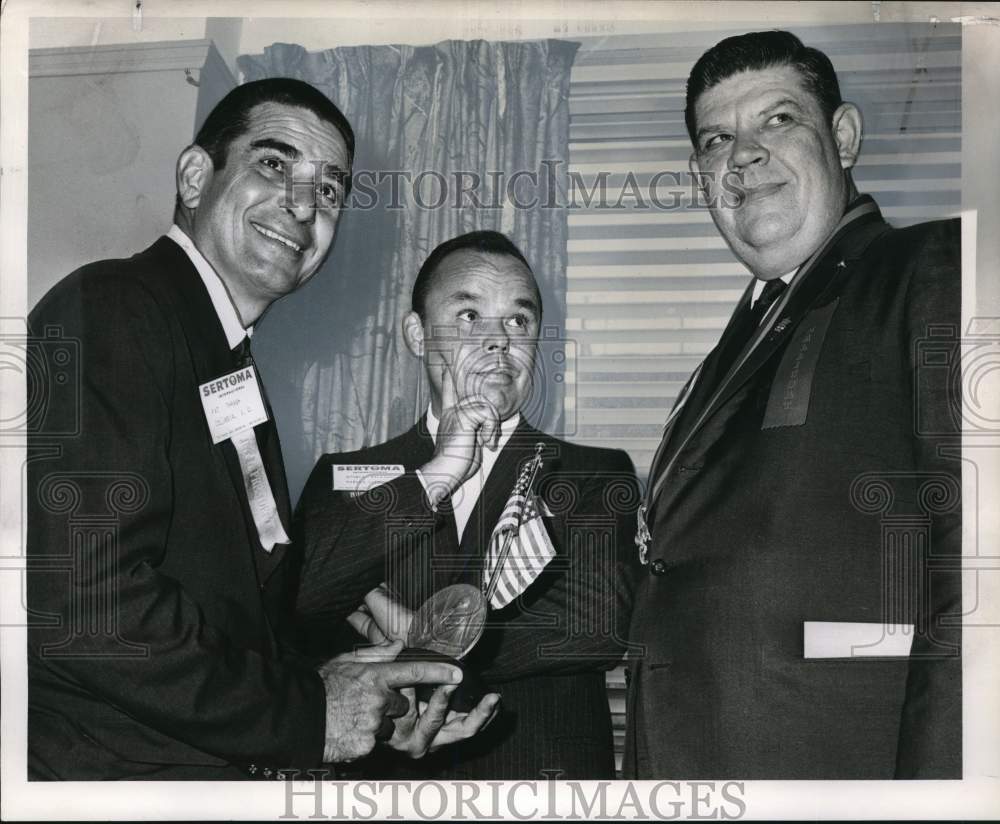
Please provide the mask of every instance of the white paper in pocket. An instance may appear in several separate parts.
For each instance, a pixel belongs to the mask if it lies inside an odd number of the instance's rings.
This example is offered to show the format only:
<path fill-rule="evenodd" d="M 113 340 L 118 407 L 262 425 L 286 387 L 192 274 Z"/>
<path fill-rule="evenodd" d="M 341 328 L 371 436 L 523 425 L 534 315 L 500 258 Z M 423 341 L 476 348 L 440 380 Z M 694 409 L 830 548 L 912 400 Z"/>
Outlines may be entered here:
<path fill-rule="evenodd" d="M 914 624 L 904 624 L 849 622 L 808 622 L 804 623 L 804 659 L 870 657 L 907 657 L 910 653 L 914 632 Z"/>

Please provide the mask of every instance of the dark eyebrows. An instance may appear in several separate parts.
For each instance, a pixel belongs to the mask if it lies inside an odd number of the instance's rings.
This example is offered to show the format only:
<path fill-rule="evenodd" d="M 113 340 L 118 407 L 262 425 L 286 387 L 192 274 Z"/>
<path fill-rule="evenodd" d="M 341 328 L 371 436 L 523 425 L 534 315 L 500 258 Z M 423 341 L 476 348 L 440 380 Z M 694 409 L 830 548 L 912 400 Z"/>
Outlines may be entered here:
<path fill-rule="evenodd" d="M 250 150 L 269 150 L 274 151 L 293 161 L 299 161 L 302 157 L 302 153 L 294 146 L 283 141 L 270 138 L 262 138 L 251 142 L 249 146 Z M 333 163 L 326 163 L 323 167 L 323 176 L 343 185 L 345 180 L 349 175 L 348 171 Z"/>
<path fill-rule="evenodd" d="M 538 308 L 535 302 L 527 299 L 519 298 L 514 301 L 518 307 L 532 311 L 536 316 L 538 313 Z"/>
<path fill-rule="evenodd" d="M 456 303 L 473 302 L 479 299 L 479 296 L 463 290 L 459 290 L 448 295 L 445 300 Z"/>
<path fill-rule="evenodd" d="M 761 109 L 760 114 L 762 116 L 773 109 L 783 107 L 792 108 L 799 112 L 804 111 L 797 101 L 791 98 L 782 98 L 776 102 L 768 105 Z"/>
<path fill-rule="evenodd" d="M 760 109 L 758 116 L 762 116 L 774 109 L 784 107 L 791 108 L 800 113 L 804 111 L 802 106 L 795 99 L 788 97 L 784 97 L 773 103 L 770 103 Z M 730 131 L 721 125 L 712 125 L 698 128 L 695 136 L 696 144 L 700 145 L 702 140 L 705 135 L 717 133 L 724 133 Z"/>
<path fill-rule="evenodd" d="M 261 138 L 250 143 L 250 150 L 267 149 L 275 151 L 293 160 L 297 160 L 301 158 L 301 152 L 295 147 L 283 141 L 270 138 Z"/>
<path fill-rule="evenodd" d="M 336 164 L 332 163 L 325 163 L 323 171 L 324 176 L 332 179 L 341 182 L 349 175 L 349 172 Z"/>
<path fill-rule="evenodd" d="M 703 137 L 707 134 L 721 132 L 725 131 L 724 127 L 720 125 L 712 125 L 698 128 L 696 132 L 696 143 L 700 144 Z"/>
<path fill-rule="evenodd" d="M 458 290 L 448 295 L 445 299 L 446 302 L 453 303 L 460 303 L 475 302 L 480 300 L 480 296 L 476 294 L 463 290 Z M 529 310 L 537 316 L 539 312 L 537 302 L 524 298 L 517 298 L 514 302 L 518 308 Z"/>

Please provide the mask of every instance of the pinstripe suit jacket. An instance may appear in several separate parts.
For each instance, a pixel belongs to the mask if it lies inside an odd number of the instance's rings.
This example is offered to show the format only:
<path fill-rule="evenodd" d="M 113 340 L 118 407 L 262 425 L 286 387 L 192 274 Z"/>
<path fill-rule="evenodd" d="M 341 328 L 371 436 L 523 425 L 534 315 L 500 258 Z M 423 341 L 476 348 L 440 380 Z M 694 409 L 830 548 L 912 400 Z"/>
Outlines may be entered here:
<path fill-rule="evenodd" d="M 413 471 L 432 457 L 434 448 L 423 419 L 408 432 L 380 446 L 321 458 L 306 484 L 295 518 L 296 541 L 304 551 L 296 609 L 312 650 L 325 655 L 358 639 L 336 638 L 333 628 L 381 581 L 388 581 L 412 609 L 441 587 L 460 581 L 479 583 L 487 544 L 522 465 L 541 442 L 545 452 L 535 488 L 553 514 L 545 523 L 558 554 L 518 600 L 491 615 L 484 636 L 466 660 L 502 698 L 501 715 L 479 736 L 417 762 L 402 762 L 386 751 L 357 766 L 365 777 L 422 776 L 480 779 L 541 779 L 551 770 L 565 778 L 606 778 L 614 776 L 612 733 L 603 674 L 622 658 L 635 572 L 633 537 L 637 491 L 632 463 L 625 453 L 574 445 L 543 434 L 522 421 L 499 457 L 459 542 L 454 518 L 446 503 L 433 513 L 427 506 L 422 486 Z M 357 497 L 332 488 L 332 466 L 340 464 L 401 464 L 407 474 Z"/>

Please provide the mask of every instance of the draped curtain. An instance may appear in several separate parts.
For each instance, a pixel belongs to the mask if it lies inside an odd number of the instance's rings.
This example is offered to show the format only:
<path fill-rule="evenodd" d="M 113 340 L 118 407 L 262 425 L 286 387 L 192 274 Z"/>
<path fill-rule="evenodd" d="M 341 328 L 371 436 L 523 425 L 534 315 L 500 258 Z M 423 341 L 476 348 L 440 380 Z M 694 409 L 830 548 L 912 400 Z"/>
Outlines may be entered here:
<path fill-rule="evenodd" d="M 420 265 L 437 243 L 475 229 L 497 229 L 511 237 L 532 265 L 544 299 L 544 322 L 535 389 L 527 414 L 534 424 L 556 434 L 562 430 L 566 254 L 566 204 L 569 119 L 569 74 L 578 43 L 551 40 L 536 42 L 447 41 L 431 46 L 344 47 L 311 53 L 296 45 L 274 44 L 262 54 L 237 59 L 246 81 L 277 76 L 300 78 L 322 90 L 344 111 L 356 132 L 355 189 L 339 224 L 332 255 L 308 285 L 273 306 L 257 326 L 253 349 L 272 397 L 294 500 L 315 460 L 324 452 L 341 452 L 379 443 L 408 429 L 429 402 L 421 365 L 405 348 L 399 323 L 409 308 L 411 288 Z"/>

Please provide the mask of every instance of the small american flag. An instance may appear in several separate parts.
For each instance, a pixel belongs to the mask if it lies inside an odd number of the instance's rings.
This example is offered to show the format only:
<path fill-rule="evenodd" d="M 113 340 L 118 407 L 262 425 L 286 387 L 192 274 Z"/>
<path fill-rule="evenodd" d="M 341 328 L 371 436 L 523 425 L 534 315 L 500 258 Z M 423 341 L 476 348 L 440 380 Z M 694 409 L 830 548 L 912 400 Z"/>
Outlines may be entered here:
<path fill-rule="evenodd" d="M 490 606 L 498 610 L 510 603 L 532 583 L 556 554 L 541 516 L 551 514 L 530 488 L 541 462 L 541 444 L 538 444 L 534 458 L 524 466 L 491 537 L 484 576 L 484 586 Z"/>

